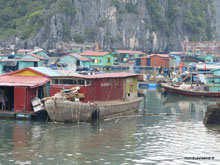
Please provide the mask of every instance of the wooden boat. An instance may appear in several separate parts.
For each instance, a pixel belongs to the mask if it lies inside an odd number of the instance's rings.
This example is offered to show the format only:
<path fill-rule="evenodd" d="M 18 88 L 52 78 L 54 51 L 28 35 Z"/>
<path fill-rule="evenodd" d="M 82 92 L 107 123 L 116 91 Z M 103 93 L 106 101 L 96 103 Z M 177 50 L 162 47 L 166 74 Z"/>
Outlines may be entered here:
<path fill-rule="evenodd" d="M 165 83 L 161 83 L 161 87 L 167 92 L 173 94 L 189 96 L 193 96 L 208 97 L 218 97 L 220 96 L 220 92 L 218 92 L 206 91 L 204 87 L 200 86 L 202 87 L 195 88 L 197 87 L 191 88 L 192 87 L 184 88 L 180 86 L 175 86 L 175 85 L 173 86 L 169 84 Z"/>
<path fill-rule="evenodd" d="M 142 97 L 132 98 L 134 99 L 116 101 L 94 102 L 92 103 L 76 102 L 65 100 L 50 99 L 45 102 L 45 107 L 51 120 L 61 122 L 71 122 L 90 121 L 94 121 L 101 120 L 118 116 L 125 115 L 133 113 L 138 110 L 139 105 L 142 99 Z"/>
<path fill-rule="evenodd" d="M 129 73 L 125 73 L 122 72 L 118 73 L 108 73 L 93 75 L 78 75 L 62 77 L 52 77 L 52 82 L 50 91 L 51 93 L 51 97 L 45 99 L 45 107 L 51 120 L 61 122 L 75 122 L 96 120 L 100 120 L 129 114 L 134 112 L 138 110 L 142 97 L 138 97 L 137 82 L 139 74 Z"/>

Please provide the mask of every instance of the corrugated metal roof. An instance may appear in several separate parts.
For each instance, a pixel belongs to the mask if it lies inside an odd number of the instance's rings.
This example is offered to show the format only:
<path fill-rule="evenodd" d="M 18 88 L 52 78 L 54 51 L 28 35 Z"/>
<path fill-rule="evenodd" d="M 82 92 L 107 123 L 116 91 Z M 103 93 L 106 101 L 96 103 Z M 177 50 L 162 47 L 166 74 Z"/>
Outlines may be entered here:
<path fill-rule="evenodd" d="M 44 74 L 48 75 L 49 77 L 54 76 L 62 76 L 63 74 L 57 71 L 47 67 L 28 67 L 31 69 Z"/>
<path fill-rule="evenodd" d="M 45 77 L 35 76 L 20 76 L 2 75 L 4 76 L 0 76 L 0 86 L 17 86 L 30 87 L 32 88 L 40 86 L 48 82 L 49 80 L 50 82 L 50 79 Z"/>
<path fill-rule="evenodd" d="M 120 53 L 124 54 L 122 53 L 126 54 L 124 53 L 129 54 L 146 54 L 140 51 L 124 50 L 115 50 L 119 53 Z"/>
<path fill-rule="evenodd" d="M 169 54 L 151 54 L 150 57 L 155 56 L 159 56 L 165 58 L 169 58 Z"/>
<path fill-rule="evenodd" d="M 134 73 L 122 72 L 118 72 L 116 73 L 104 73 L 92 75 L 83 75 L 77 74 L 79 75 L 75 74 L 77 75 L 61 76 L 62 77 L 73 77 L 80 78 L 91 79 L 95 79 L 110 78 L 123 78 L 128 77 L 139 76 L 139 74 Z M 59 75 L 58 77 L 60 77 Z"/>
<path fill-rule="evenodd" d="M 40 60 L 38 59 L 18 59 L 18 61 L 25 61 L 38 62 Z"/>
<path fill-rule="evenodd" d="M 82 52 L 84 53 L 80 53 L 80 55 L 85 56 L 103 56 L 107 54 L 109 54 L 109 52 Z"/>
<path fill-rule="evenodd" d="M 32 56 L 40 59 L 45 60 L 45 58 L 32 53 L 28 53 L 27 55 L 31 55 Z"/>
<path fill-rule="evenodd" d="M 91 60 L 87 58 L 77 54 L 73 54 L 72 53 L 65 55 L 61 57 L 61 58 L 65 56 L 69 55 L 82 61 L 89 61 Z"/>
<path fill-rule="evenodd" d="M 29 49 L 19 49 L 18 52 L 31 52 L 33 50 Z"/>

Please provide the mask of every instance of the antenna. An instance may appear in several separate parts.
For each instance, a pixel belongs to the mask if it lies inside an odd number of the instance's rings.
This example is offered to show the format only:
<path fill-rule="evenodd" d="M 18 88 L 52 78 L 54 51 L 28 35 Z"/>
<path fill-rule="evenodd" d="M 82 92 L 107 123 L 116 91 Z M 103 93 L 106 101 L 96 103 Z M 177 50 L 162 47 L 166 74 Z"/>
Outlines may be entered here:
<path fill-rule="evenodd" d="M 76 70 L 76 64 L 75 63 L 71 63 L 67 65 L 69 66 L 67 67 L 70 72 L 75 72 Z"/>

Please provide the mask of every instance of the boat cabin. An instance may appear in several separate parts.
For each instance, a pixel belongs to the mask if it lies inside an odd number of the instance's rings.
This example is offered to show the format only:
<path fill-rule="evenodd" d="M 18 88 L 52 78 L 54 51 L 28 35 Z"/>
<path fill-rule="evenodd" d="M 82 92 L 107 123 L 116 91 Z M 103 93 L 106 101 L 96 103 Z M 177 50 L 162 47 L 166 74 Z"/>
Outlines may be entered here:
<path fill-rule="evenodd" d="M 103 101 L 118 100 L 129 99 L 127 98 L 137 97 L 137 86 L 138 74 L 130 73 L 124 73 L 120 72 L 122 73 L 109 73 L 90 75 L 86 75 L 64 76 L 57 76 L 51 77 L 50 94 L 50 96 L 52 96 L 58 92 L 63 89 L 69 89 L 73 87 L 79 86 L 80 88 L 79 92 L 84 94 L 85 97 L 81 99 L 81 101 L 86 102 Z"/>

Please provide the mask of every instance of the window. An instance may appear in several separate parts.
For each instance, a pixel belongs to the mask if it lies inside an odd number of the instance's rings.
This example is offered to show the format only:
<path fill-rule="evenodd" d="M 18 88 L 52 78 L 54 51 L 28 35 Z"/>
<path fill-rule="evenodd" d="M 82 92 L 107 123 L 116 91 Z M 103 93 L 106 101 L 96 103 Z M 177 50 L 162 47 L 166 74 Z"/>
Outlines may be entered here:
<path fill-rule="evenodd" d="M 112 86 L 112 79 L 109 79 L 109 86 Z"/>
<path fill-rule="evenodd" d="M 91 85 L 91 80 L 86 80 L 86 85 Z"/>
<path fill-rule="evenodd" d="M 52 84 L 59 84 L 59 79 L 52 79 Z"/>
<path fill-rule="evenodd" d="M 133 90 L 133 85 L 130 85 L 129 88 L 130 92 L 134 91 Z"/>
<path fill-rule="evenodd" d="M 119 79 L 115 79 L 115 85 L 119 85 Z"/>
<path fill-rule="evenodd" d="M 85 80 L 78 80 L 78 85 L 85 85 Z"/>

